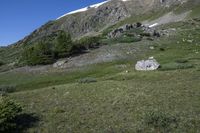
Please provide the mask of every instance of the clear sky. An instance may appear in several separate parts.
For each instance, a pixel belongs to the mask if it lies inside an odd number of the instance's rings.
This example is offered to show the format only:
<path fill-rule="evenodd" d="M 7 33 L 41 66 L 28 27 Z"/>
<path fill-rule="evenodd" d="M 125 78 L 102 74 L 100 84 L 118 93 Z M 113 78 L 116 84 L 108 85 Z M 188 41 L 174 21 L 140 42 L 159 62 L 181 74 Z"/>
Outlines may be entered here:
<path fill-rule="evenodd" d="M 5 46 L 9 44 L 13 43 L 21 39 L 32 32 L 34 30 L 50 20 L 53 20 L 62 15 L 66 13 L 89 5 L 94 4 L 105 1 L 106 0 L 0 0 L 0 46 Z"/>

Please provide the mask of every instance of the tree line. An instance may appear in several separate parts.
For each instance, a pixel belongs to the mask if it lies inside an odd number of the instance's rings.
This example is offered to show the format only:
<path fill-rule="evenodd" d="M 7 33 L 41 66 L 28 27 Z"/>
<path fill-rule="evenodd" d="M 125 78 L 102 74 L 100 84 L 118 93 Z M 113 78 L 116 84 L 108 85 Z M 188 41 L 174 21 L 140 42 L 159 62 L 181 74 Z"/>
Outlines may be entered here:
<path fill-rule="evenodd" d="M 30 45 L 26 45 L 22 53 L 20 61 L 27 65 L 43 65 L 50 64 L 54 63 L 57 59 L 61 58 L 65 58 L 70 56 L 74 56 L 74 55 L 83 53 L 86 50 L 99 46 L 99 43 L 100 37 L 85 37 L 79 40 L 74 41 L 73 42 L 70 34 L 63 31 L 58 31 L 56 34 L 56 38 L 54 34 L 54 36 L 48 36 L 44 38 L 46 39 L 42 39 L 39 41 Z"/>

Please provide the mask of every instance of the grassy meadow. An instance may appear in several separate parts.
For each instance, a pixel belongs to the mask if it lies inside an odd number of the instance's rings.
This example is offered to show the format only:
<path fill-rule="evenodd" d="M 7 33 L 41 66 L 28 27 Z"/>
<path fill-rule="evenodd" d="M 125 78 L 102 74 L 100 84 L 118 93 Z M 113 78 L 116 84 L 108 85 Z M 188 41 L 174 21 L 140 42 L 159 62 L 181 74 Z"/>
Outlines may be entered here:
<path fill-rule="evenodd" d="M 97 64 L 75 69 L 71 71 L 60 70 L 41 73 L 35 73 L 17 72 L 13 71 L 0 73 L 0 85 L 7 86 L 14 86 L 15 91 L 6 95 L 23 105 L 24 111 L 38 117 L 38 121 L 33 124 L 23 132 L 56 133 L 61 133 L 65 132 L 70 133 L 171 133 L 196 133 L 200 132 L 200 42 L 200 30 L 199 19 L 195 23 L 194 29 L 190 27 L 192 22 L 175 23 L 163 26 L 163 28 L 172 28 L 177 27 L 176 32 L 170 35 L 155 39 L 154 41 L 143 41 L 136 43 L 122 43 L 124 46 L 141 47 L 148 50 L 143 53 L 138 53 L 136 58 L 131 56 L 125 60 L 118 60 L 111 62 Z M 162 65 L 157 71 L 145 72 L 135 71 L 134 66 L 138 59 L 147 59 L 152 56 Z M 110 44 L 111 47 L 116 44 Z"/>

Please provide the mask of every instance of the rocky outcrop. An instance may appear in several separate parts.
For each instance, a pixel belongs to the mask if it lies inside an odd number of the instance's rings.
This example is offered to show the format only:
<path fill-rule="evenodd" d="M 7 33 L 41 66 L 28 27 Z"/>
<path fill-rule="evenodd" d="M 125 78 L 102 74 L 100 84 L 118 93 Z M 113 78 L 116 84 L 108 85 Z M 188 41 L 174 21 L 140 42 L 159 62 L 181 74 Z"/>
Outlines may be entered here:
<path fill-rule="evenodd" d="M 150 71 L 158 69 L 160 65 L 155 59 L 151 57 L 152 58 L 147 59 L 149 60 L 144 60 L 138 61 L 136 65 L 135 64 L 135 69 L 139 71 Z"/>
<path fill-rule="evenodd" d="M 159 36 L 164 35 L 164 31 L 158 31 L 154 28 L 151 28 L 147 26 L 143 25 L 142 24 L 138 22 L 139 23 L 133 24 L 127 24 L 120 27 L 116 29 L 115 29 L 108 34 L 107 37 L 110 38 L 117 38 L 123 35 L 125 32 L 130 31 L 136 36 L 140 36 L 143 37 L 141 36 L 156 37 L 161 37 Z M 141 32 L 138 32 L 138 30 L 141 30 Z"/>

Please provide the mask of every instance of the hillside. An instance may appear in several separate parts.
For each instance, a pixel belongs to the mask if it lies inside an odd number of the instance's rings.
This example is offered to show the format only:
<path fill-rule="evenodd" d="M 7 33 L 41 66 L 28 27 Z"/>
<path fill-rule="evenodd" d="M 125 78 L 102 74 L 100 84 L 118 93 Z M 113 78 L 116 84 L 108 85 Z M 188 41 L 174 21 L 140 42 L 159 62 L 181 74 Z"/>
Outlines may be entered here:
<path fill-rule="evenodd" d="M 22 40 L 8 47 L 0 48 L 0 92 L 3 97 L 9 97 L 23 106 L 23 112 L 14 122 L 16 129 L 9 132 L 16 131 L 28 133 L 36 132 L 49 133 L 63 133 L 67 132 L 78 133 L 187 133 L 196 133 L 200 132 L 200 88 L 200 9 L 200 0 L 194 0 L 183 1 L 177 0 L 145 0 L 141 2 L 140 0 L 111 0 L 68 13 L 61 17 L 44 25 Z M 49 57 L 55 49 L 63 43 L 67 44 L 75 54 L 68 55 L 66 50 L 57 52 L 59 54 L 64 53 L 64 57 L 54 60 L 46 65 L 27 65 L 21 63 L 21 54 L 30 50 L 37 49 L 29 56 L 36 55 L 39 57 Z M 135 70 L 135 66 L 138 61 L 148 59 L 149 57 L 157 60 L 161 67 L 154 71 L 139 71 Z M 40 48 L 45 51 L 44 55 L 40 54 Z"/>
<path fill-rule="evenodd" d="M 45 43 L 53 42 L 52 36 L 56 36 L 54 34 L 60 30 L 70 34 L 73 40 L 76 40 L 84 37 L 85 36 L 102 36 L 104 39 L 108 33 L 117 28 L 121 26 L 126 24 L 130 24 L 138 22 L 142 22 L 143 24 L 150 25 L 154 24 L 158 22 L 161 23 L 159 25 L 168 23 L 172 22 L 181 21 L 187 17 L 189 19 L 190 14 L 195 14 L 190 11 L 198 12 L 199 2 L 198 0 L 180 1 L 177 0 L 169 1 L 152 0 L 152 1 L 147 0 L 142 2 L 137 0 L 130 0 L 126 1 L 118 0 L 111 0 L 98 4 L 90 6 L 74 12 L 59 17 L 59 19 L 51 21 L 45 24 L 23 39 L 12 45 L 6 48 L 1 48 L 0 51 L 1 56 L 0 60 L 9 65 L 5 68 L 13 68 L 13 64 L 16 66 L 23 66 L 23 64 L 19 63 L 20 57 L 25 47 L 33 45 L 45 40 Z M 193 17 L 198 16 L 198 13 L 193 16 Z M 7 52 L 11 50 L 13 52 Z"/>
<path fill-rule="evenodd" d="M 156 14 L 159 10 L 171 7 L 182 4 L 184 4 L 184 1 L 174 0 L 167 0 L 163 2 L 160 2 L 160 0 L 146 0 L 142 2 L 139 0 L 129 0 L 125 1 L 121 0 L 110 0 L 112 1 L 108 1 L 97 7 L 86 7 L 87 9 L 83 11 L 65 15 L 56 20 L 51 21 L 44 25 L 40 28 L 34 31 L 33 33 L 17 43 L 16 45 L 21 45 L 33 42 L 56 31 L 60 30 L 64 30 L 65 32 L 69 32 L 74 38 L 80 37 L 86 34 L 92 34 L 96 33 L 96 34 L 103 29 L 120 21 L 130 17 L 131 16 L 139 16 L 148 14 L 149 12 L 153 12 L 153 14 Z"/>

